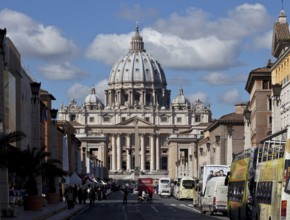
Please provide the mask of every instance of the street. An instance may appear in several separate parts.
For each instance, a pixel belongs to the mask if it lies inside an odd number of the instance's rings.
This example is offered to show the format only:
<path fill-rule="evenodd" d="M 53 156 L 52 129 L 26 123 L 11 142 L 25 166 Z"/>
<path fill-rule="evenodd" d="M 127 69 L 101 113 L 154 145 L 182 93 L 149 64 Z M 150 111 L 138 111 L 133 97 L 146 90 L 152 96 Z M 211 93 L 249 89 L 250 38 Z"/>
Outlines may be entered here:
<path fill-rule="evenodd" d="M 127 204 L 123 204 L 122 200 L 123 196 L 123 191 L 117 191 L 108 196 L 107 200 L 96 201 L 94 207 L 89 207 L 84 211 L 78 215 L 72 218 L 72 220 L 100 219 L 105 220 L 164 220 L 168 220 L 205 219 L 222 219 L 224 220 L 229 218 L 222 216 L 222 214 L 211 216 L 207 213 L 204 215 L 200 214 L 199 210 L 192 205 L 192 201 L 188 200 L 183 200 L 179 201 L 174 198 L 161 198 L 157 195 L 153 196 L 153 202 L 145 202 L 137 203 L 137 195 L 129 194 Z"/>

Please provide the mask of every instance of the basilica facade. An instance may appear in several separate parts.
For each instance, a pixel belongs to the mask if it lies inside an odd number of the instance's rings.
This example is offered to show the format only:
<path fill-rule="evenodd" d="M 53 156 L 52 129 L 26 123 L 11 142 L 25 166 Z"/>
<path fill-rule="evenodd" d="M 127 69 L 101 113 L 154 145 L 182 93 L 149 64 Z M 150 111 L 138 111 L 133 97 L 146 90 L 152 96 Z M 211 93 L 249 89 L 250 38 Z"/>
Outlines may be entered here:
<path fill-rule="evenodd" d="M 164 71 L 159 62 L 145 50 L 144 43 L 137 26 L 131 41 L 131 47 L 127 53 L 114 63 L 110 73 L 107 88 L 104 92 L 103 102 L 96 94 L 96 88 L 92 88 L 90 93 L 80 106 L 74 99 L 67 106 L 61 105 L 58 114 L 58 119 L 68 121 L 73 125 L 76 131 L 76 136 L 81 142 L 81 157 L 83 174 L 117 178 L 126 178 L 133 175 L 167 175 L 173 178 L 184 176 L 195 176 L 194 169 L 197 164 L 194 155 L 198 138 L 203 137 L 203 131 L 211 120 L 211 112 L 210 107 L 199 100 L 190 100 L 186 98 L 181 88 L 171 102 L 171 91 L 167 89 L 167 83 Z"/>

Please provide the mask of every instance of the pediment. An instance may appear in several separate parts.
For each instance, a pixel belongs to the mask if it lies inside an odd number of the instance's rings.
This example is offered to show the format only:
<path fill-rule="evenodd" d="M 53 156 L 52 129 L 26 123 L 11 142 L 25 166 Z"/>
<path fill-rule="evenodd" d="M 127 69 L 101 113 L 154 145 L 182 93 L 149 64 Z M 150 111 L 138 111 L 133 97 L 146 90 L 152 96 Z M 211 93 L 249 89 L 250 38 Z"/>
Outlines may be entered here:
<path fill-rule="evenodd" d="M 153 126 L 153 124 L 143 119 L 139 118 L 137 116 L 130 118 L 116 125 L 129 126 L 136 126 L 137 124 L 138 128 L 140 126 Z"/>

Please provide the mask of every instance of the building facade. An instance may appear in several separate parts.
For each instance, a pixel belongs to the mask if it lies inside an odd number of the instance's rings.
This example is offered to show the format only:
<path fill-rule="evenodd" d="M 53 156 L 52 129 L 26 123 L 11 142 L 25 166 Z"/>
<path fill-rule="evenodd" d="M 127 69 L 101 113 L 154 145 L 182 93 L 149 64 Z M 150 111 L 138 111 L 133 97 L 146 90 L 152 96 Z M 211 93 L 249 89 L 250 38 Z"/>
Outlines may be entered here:
<path fill-rule="evenodd" d="M 264 138 L 272 133 L 272 104 L 271 93 L 272 89 L 271 76 L 271 69 L 272 65 L 270 59 L 265 67 L 255 69 L 250 72 L 247 81 L 245 88 L 250 96 L 250 100 L 248 104 L 247 109 L 248 114 L 244 114 L 247 118 L 245 122 L 245 137 L 248 132 L 250 135 L 249 139 L 250 139 L 249 143 L 245 144 L 245 148 L 249 148 L 253 146 L 258 146 L 259 142 Z"/>
<path fill-rule="evenodd" d="M 164 71 L 158 61 L 150 54 L 145 51 L 143 39 L 139 33 L 137 26 L 131 41 L 131 47 L 128 53 L 115 62 L 109 75 L 108 86 L 105 91 L 104 104 L 96 94 L 94 87 L 85 99 L 83 104 L 79 105 L 73 100 L 66 106 L 61 106 L 59 110 L 58 119 L 70 121 L 76 130 L 76 137 L 81 141 L 83 166 L 86 174 L 92 173 L 92 162 L 108 171 L 110 177 L 116 178 L 138 173 L 150 175 L 159 174 L 170 174 L 171 178 L 176 178 L 176 163 L 180 155 L 173 141 L 168 141 L 171 135 L 176 135 L 189 131 L 199 136 L 203 125 L 211 120 L 211 108 L 198 100 L 192 103 L 186 98 L 181 89 L 171 103 L 171 91 L 167 89 L 167 83 Z M 189 161 L 192 153 L 189 146 L 186 155 Z M 193 163 L 190 164 L 192 170 Z M 188 173 L 191 177 L 193 173 Z"/>
<path fill-rule="evenodd" d="M 278 94 L 274 94 L 274 89 L 273 87 L 272 100 L 272 133 L 275 133 L 290 125 L 290 80 L 289 82 L 290 74 L 290 38 L 289 25 L 286 18 L 286 14 L 283 9 L 280 13 L 278 21 L 274 23 L 273 31 L 272 50 L 272 55 L 277 59 L 273 65 L 271 69 L 272 73 L 271 75 L 272 79 L 272 84 L 278 88 Z"/>

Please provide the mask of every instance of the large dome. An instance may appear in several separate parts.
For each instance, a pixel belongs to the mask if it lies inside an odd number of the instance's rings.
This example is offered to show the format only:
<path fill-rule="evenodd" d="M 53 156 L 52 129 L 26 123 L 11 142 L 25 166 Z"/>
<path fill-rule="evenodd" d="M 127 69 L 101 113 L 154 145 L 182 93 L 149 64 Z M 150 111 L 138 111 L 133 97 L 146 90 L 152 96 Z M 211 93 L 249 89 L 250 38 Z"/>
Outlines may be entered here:
<path fill-rule="evenodd" d="M 164 72 L 157 60 L 154 59 L 144 48 L 144 43 L 142 38 L 139 33 L 138 26 L 136 26 L 136 30 L 131 40 L 131 48 L 128 53 L 119 59 L 113 66 L 109 78 L 108 87 L 105 91 L 105 106 L 109 108 L 118 108 L 122 107 L 123 109 L 128 108 L 140 109 L 145 108 L 169 108 L 170 104 L 170 90 L 167 90 L 167 84 Z"/>
<path fill-rule="evenodd" d="M 136 85 L 141 83 L 143 87 L 160 88 L 166 88 L 167 84 L 164 72 L 157 60 L 154 59 L 144 48 L 144 43 L 142 38 L 139 33 L 138 27 L 137 25 L 135 34 L 132 38 L 131 44 L 131 48 L 127 54 L 119 59 L 113 66 L 110 74 L 109 81 L 109 86 L 121 88 L 125 85 L 126 88 L 131 87 L 135 87 Z"/>

